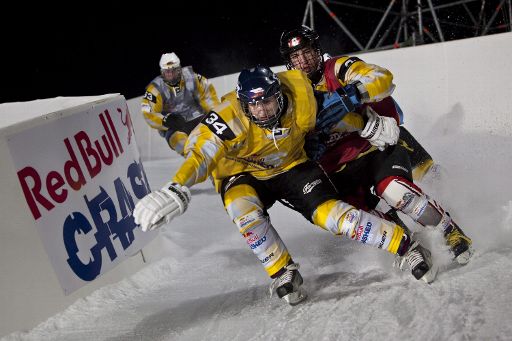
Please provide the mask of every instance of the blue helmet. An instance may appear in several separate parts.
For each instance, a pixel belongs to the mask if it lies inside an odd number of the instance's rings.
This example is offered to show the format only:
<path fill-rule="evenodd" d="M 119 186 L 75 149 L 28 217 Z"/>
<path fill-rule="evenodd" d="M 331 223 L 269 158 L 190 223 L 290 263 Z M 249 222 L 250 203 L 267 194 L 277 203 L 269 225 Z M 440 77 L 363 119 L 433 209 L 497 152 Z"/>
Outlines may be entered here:
<path fill-rule="evenodd" d="M 265 66 L 259 65 L 251 69 L 244 69 L 240 74 L 238 78 L 237 95 L 245 115 L 258 125 L 265 128 L 273 127 L 278 122 L 283 110 L 283 96 L 281 90 L 280 82 L 277 76 L 273 73 L 271 69 Z M 273 97 L 277 100 L 278 108 L 275 113 L 269 113 L 265 119 L 259 119 L 253 116 L 249 110 L 249 104 L 256 104 L 259 102 Z"/>

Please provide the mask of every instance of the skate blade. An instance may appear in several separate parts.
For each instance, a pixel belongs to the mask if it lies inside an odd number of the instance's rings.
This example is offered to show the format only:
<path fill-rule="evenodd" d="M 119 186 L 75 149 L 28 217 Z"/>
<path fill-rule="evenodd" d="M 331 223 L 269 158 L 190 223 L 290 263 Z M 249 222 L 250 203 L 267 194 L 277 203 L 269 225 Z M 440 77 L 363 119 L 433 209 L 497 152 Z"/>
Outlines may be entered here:
<path fill-rule="evenodd" d="M 299 288 L 299 290 L 295 292 L 289 294 L 282 297 L 287 303 L 293 306 L 298 304 L 307 298 L 307 294 L 306 291 L 301 288 Z"/>
<path fill-rule="evenodd" d="M 456 257 L 455 259 L 458 264 L 463 265 L 467 264 L 472 256 L 474 252 L 473 248 L 470 245 L 467 250 Z"/>
<path fill-rule="evenodd" d="M 438 266 L 434 265 L 432 265 L 429 271 L 424 274 L 420 279 L 427 283 L 428 284 L 432 283 L 435 279 L 437 275 L 439 269 Z"/>

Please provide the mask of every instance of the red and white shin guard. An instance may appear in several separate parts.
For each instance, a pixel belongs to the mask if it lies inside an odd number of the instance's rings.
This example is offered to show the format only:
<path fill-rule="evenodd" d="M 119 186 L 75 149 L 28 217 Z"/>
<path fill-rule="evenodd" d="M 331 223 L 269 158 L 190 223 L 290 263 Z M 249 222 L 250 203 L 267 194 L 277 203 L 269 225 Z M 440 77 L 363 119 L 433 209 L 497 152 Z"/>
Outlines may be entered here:
<path fill-rule="evenodd" d="M 388 205 L 406 214 L 414 221 L 424 226 L 432 226 L 444 233 L 447 229 L 451 228 L 452 222 L 450 216 L 432 199 L 427 196 L 420 188 L 410 181 L 402 177 L 394 176 L 390 176 L 379 182 L 376 187 L 376 194 L 385 200 Z"/>

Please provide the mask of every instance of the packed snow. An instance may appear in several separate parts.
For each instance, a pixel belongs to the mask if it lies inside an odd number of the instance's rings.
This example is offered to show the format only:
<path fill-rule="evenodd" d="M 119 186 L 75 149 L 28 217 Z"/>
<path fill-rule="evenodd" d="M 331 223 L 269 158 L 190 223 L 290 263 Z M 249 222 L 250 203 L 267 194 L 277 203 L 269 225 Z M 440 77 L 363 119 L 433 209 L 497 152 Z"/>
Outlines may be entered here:
<path fill-rule="evenodd" d="M 387 253 L 333 235 L 312 225 L 295 212 L 278 204 L 270 210 L 271 220 L 301 268 L 309 298 L 293 308 L 267 292 L 270 282 L 261 265 L 224 211 L 219 197 L 208 182 L 193 187 L 191 205 L 186 213 L 161 229 L 161 237 L 149 246 L 159 250 L 158 260 L 121 282 L 102 288 L 27 332 L 15 332 L 2 340 L 329 340 L 512 340 L 512 296 L 508 294 L 512 289 L 512 229 L 511 160 L 512 137 L 459 131 L 456 117 L 448 113 L 419 138 L 440 165 L 438 171 L 421 184 L 426 191 L 446 208 L 474 242 L 475 253 L 470 263 L 464 266 L 453 265 L 441 235 L 407 221 L 418 237 L 429 246 L 440 269 L 437 280 L 430 285 L 414 279 L 409 272 L 402 272 L 392 266 L 394 257 Z M 183 159 L 170 150 L 168 159 L 145 162 L 145 167 L 151 186 L 156 189 L 169 180 Z"/>

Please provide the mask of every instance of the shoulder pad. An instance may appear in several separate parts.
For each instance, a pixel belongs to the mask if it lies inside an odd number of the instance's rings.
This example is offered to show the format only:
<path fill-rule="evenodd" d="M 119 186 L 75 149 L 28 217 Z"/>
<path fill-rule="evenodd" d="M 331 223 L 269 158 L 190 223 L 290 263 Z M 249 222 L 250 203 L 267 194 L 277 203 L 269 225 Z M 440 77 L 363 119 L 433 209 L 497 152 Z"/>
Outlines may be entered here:
<path fill-rule="evenodd" d="M 226 122 L 215 111 L 211 111 L 202 119 L 201 123 L 205 125 L 218 137 L 223 141 L 235 139 L 236 136 Z"/>
<path fill-rule="evenodd" d="M 147 90 L 144 95 L 143 98 L 153 103 L 156 103 L 157 101 L 157 96 L 152 93 L 151 91 Z"/>
<path fill-rule="evenodd" d="M 338 78 L 343 81 L 345 81 L 345 77 L 347 72 L 354 62 L 363 61 L 357 57 L 341 57 L 346 59 L 342 64 L 338 72 Z"/>

